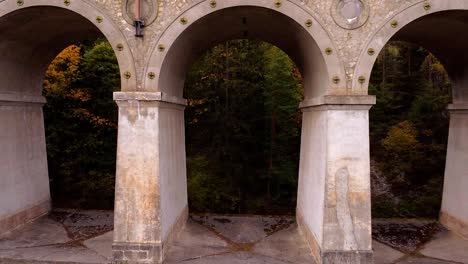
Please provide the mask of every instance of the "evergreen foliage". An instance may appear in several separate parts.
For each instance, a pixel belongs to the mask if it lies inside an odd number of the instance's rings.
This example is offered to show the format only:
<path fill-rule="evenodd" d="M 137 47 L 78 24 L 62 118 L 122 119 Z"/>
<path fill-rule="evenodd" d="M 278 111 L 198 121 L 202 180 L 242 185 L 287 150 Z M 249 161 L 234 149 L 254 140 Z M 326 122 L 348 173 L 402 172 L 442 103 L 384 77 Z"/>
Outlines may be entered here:
<path fill-rule="evenodd" d="M 116 139 L 117 117 L 116 106 L 112 99 L 112 92 L 119 90 L 120 82 L 118 65 L 113 50 L 107 42 L 100 40 L 90 43 L 70 46 L 60 53 L 50 65 L 46 73 L 43 92 L 48 102 L 44 108 L 49 173 L 52 196 L 56 205 L 90 208 L 112 208 L 114 195 Z"/>
<path fill-rule="evenodd" d="M 256 41 L 236 40 L 214 47 L 195 63 L 187 78 L 185 90 L 189 103 L 186 113 L 189 199 L 192 210 L 204 212 L 231 213 L 293 213 L 296 195 L 300 128 L 300 116 L 297 108 L 302 96 L 300 75 L 292 62 L 281 50 L 268 44 Z"/>
<path fill-rule="evenodd" d="M 449 118 L 446 108 L 451 98 L 451 85 L 447 72 L 441 63 L 433 55 L 421 47 L 402 42 L 390 42 L 381 53 L 373 70 L 370 88 L 370 93 L 377 95 L 377 104 L 371 111 L 371 156 L 376 162 L 379 169 L 391 186 L 390 195 L 393 199 L 386 197 L 373 197 L 373 217 L 437 217 L 440 209 L 447 143 Z"/>

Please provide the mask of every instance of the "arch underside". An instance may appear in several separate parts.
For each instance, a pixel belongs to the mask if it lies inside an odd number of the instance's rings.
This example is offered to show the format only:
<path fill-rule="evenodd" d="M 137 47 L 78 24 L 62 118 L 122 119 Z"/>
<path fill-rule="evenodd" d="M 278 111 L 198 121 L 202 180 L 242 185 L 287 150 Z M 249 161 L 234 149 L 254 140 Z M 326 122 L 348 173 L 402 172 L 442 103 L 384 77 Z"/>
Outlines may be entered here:
<path fill-rule="evenodd" d="M 182 97 L 185 77 L 190 67 L 198 57 L 214 45 L 235 39 L 256 39 L 268 42 L 280 48 L 287 53 L 299 68 L 304 78 L 304 96 L 310 98 L 325 94 L 329 84 L 329 72 L 321 49 L 306 28 L 291 17 L 277 11 L 265 7 L 249 6 L 236 6 L 218 10 L 218 11 L 205 15 L 191 24 L 178 35 L 174 42 L 170 45 L 161 65 L 157 89 L 172 96 Z"/>

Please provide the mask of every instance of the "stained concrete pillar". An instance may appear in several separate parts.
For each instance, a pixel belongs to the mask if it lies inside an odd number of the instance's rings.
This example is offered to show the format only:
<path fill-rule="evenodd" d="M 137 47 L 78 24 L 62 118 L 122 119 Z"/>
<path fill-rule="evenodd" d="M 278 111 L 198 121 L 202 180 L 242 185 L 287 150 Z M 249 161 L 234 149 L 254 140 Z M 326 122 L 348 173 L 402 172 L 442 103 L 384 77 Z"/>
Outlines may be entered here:
<path fill-rule="evenodd" d="M 304 101 L 301 105 L 303 117 L 297 212 L 297 218 L 300 229 L 311 247 L 312 252 L 318 263 L 330 264 L 335 263 L 373 263 L 371 231 L 370 169 L 369 138 L 369 109 L 375 102 L 375 98 L 371 96 L 326 96 L 321 98 Z"/>
<path fill-rule="evenodd" d="M 119 107 L 119 114 L 116 187 L 113 253 L 115 261 L 126 261 L 123 263 L 162 263 L 169 243 L 185 225 L 188 213 L 187 200 L 184 119 L 185 100 L 167 96 L 160 92 L 118 92 L 113 95 Z"/>
<path fill-rule="evenodd" d="M 468 238 L 468 148 L 468 103 L 458 103 L 449 106 L 450 116 L 449 138 L 448 140 L 446 166 L 445 173 L 443 195 L 440 217 L 440 222 L 449 229 L 467 238 Z"/>
<path fill-rule="evenodd" d="M 0 220 L 0 234 L 9 231 L 49 212 L 50 208 L 50 196 L 45 136 L 44 121 L 42 108 L 45 102 L 45 97 L 15 93 L 0 94 Z"/>

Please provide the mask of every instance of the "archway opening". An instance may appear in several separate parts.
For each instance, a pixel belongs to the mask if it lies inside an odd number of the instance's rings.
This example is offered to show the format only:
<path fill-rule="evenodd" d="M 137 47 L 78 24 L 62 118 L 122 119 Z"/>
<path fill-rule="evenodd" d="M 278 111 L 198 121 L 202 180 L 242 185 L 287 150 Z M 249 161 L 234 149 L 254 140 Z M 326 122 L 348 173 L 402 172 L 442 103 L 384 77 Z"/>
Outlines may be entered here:
<path fill-rule="evenodd" d="M 442 237 L 451 237 L 438 222 L 454 233 L 466 237 L 467 209 L 463 202 L 466 198 L 464 190 L 468 183 L 465 171 L 467 144 L 468 140 L 461 134 L 466 134 L 466 104 L 467 99 L 466 78 L 468 58 L 462 48 L 468 44 L 466 36 L 468 25 L 466 18 L 466 11 L 443 11 L 424 16 L 402 27 L 383 48 L 374 65 L 368 92 L 377 96 L 377 104 L 371 111 L 371 167 L 373 194 L 373 216 L 378 218 L 382 217 L 413 218 L 413 220 L 374 220 L 373 228 L 374 238 L 400 251 L 400 254 L 417 253 L 423 256 L 443 258 L 434 248 L 436 241 L 429 241 Z M 449 256 L 454 261 L 460 261 L 468 256 Z"/>
<path fill-rule="evenodd" d="M 15 10 L 0 17 L 0 31 L 2 35 L 0 46 L 2 76 L 0 80 L 0 146 L 2 154 L 0 158 L 0 234 L 7 233 L 2 239 L 2 258 L 10 258 L 16 247 L 29 247 L 31 242 L 38 246 L 54 244 L 54 249 L 63 251 L 65 255 L 45 257 L 44 261 L 79 261 L 80 256 L 70 258 L 64 257 L 71 249 L 62 245 L 86 240 L 112 230 L 113 220 L 112 211 L 82 211 L 78 209 L 112 209 L 115 167 L 115 156 L 117 111 L 112 99 L 112 92 L 120 89 L 120 74 L 116 55 L 99 28 L 82 15 L 64 8 L 49 6 L 32 6 Z M 90 256 L 98 262 L 106 259 L 90 249 L 86 249 Z M 36 260 L 37 256 L 26 250 L 23 258 Z M 53 206 L 66 207 L 50 213 Z M 43 232 L 47 234 L 38 236 L 37 232 Z"/>
<path fill-rule="evenodd" d="M 113 92 L 118 91 L 120 86 L 120 78 L 117 60 L 110 44 L 103 38 L 84 41 L 70 46 L 64 49 L 52 62 L 45 73 L 43 94 L 47 101 L 43 108 L 44 112 L 48 167 L 53 208 L 99 209 L 112 210 L 114 203 L 114 194 L 116 159 L 117 125 L 117 107 L 112 99 Z"/>
<path fill-rule="evenodd" d="M 189 102 L 186 112 L 186 144 L 187 154 L 188 196 L 190 211 L 200 213 L 276 215 L 295 215 L 298 176 L 301 120 L 301 114 L 298 106 L 303 99 L 302 77 L 298 69 L 285 53 L 273 45 L 264 42 L 246 39 L 230 41 L 217 45 L 204 54 L 192 67 L 185 83 L 184 96 Z"/>
<path fill-rule="evenodd" d="M 167 98 L 179 102 L 185 96 L 189 103 L 184 120 L 184 111 L 173 106 L 162 106 L 159 114 L 161 130 L 160 138 L 165 155 L 159 157 L 162 169 L 161 180 L 162 241 L 170 241 L 174 227 L 179 225 L 187 211 L 187 178 L 185 169 L 188 152 L 190 202 L 193 209 L 210 210 L 229 213 L 274 213 L 283 210 L 293 213 L 296 208 L 304 227 L 320 239 L 322 234 L 321 225 L 324 187 L 319 185 L 325 174 L 310 172 L 316 161 L 311 156 L 321 147 L 315 145 L 305 137 L 308 142 L 304 148 L 294 147 L 299 138 L 298 104 L 301 99 L 312 99 L 328 93 L 331 76 L 323 54 L 327 47 L 333 46 L 324 37 L 316 40 L 313 35 L 325 34 L 318 26 L 309 28 L 308 20 L 312 23 L 311 16 L 293 5 L 285 2 L 281 9 L 268 8 L 258 2 L 259 6 L 248 5 L 244 6 L 224 7 L 208 12 L 199 7 L 187 11 L 164 33 L 159 42 L 154 61 L 148 69 L 158 71 L 154 86 Z M 289 149 L 283 153 L 269 149 L 277 147 L 272 128 L 277 132 L 292 133 L 280 148 Z M 289 113 L 288 121 L 279 128 L 270 117 L 274 109 Z M 276 177 L 295 175 L 285 181 L 288 189 L 298 189 L 297 202 L 294 197 L 296 191 L 280 194 L 284 185 L 273 182 L 273 173 Z M 292 259 L 304 257 L 313 262 L 309 247 L 298 239 L 301 250 L 300 255 L 284 254 Z M 247 237 L 254 233 L 268 235 L 268 229 L 249 232 L 237 229 L 239 238 Z M 254 239 L 238 248 L 253 249 L 252 243 L 262 240 Z M 277 53 L 272 60 L 282 57 L 281 62 L 275 61 L 267 63 L 269 53 Z M 307 132 L 320 134 L 308 121 Z M 298 235 L 297 231 L 290 229 L 284 238 Z M 286 66 L 281 69 L 274 69 L 276 63 L 282 63 Z M 291 82 L 284 84 L 280 76 L 290 78 Z M 303 162 L 302 169 L 297 168 L 299 155 Z M 270 208 L 285 202 L 276 212 Z M 274 97 L 267 87 L 272 88 L 277 85 Z M 274 84 L 268 86 L 264 83 L 269 77 Z M 207 186 L 212 179 L 220 180 L 212 186 Z M 300 72 L 302 77 L 300 81 L 293 75 Z M 200 191 L 200 197 L 194 195 L 193 189 Z M 302 92 L 298 91 L 299 82 L 303 88 Z M 219 54 L 217 58 L 209 60 L 215 54 Z M 181 143 L 188 139 L 187 147 Z M 291 100 L 286 105 L 282 100 Z M 218 187 L 229 191 L 224 193 Z M 330 62 L 335 56 L 330 54 Z M 261 219 L 257 226 L 263 225 Z M 275 203 L 273 195 L 278 197 Z M 262 40 L 272 45 L 263 44 Z M 273 68 L 267 70 L 260 67 Z"/>

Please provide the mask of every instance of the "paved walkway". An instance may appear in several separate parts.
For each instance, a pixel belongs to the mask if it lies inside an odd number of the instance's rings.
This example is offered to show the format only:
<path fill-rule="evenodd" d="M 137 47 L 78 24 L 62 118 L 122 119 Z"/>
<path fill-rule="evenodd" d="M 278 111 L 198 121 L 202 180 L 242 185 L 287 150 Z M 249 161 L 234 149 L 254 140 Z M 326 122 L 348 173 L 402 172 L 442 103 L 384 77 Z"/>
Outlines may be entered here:
<path fill-rule="evenodd" d="M 293 218 L 283 217 L 254 217 L 234 216 L 196 215 L 191 217 L 186 228 L 170 249 L 166 264 L 222 264 L 226 263 L 233 264 L 310 264 L 314 263 L 305 242 L 299 234 Z M 33 263 L 37 264 L 48 263 L 108 263 L 111 255 L 112 227 L 113 213 L 108 211 L 56 211 L 51 214 L 10 233 L 0 237 L 0 263 Z M 413 222 L 387 221 L 375 221 L 374 237 L 380 241 L 374 241 L 375 264 L 468 264 L 468 241 L 439 227 L 432 222 L 417 221 Z M 392 229 L 403 230 L 408 237 L 395 236 Z"/>

